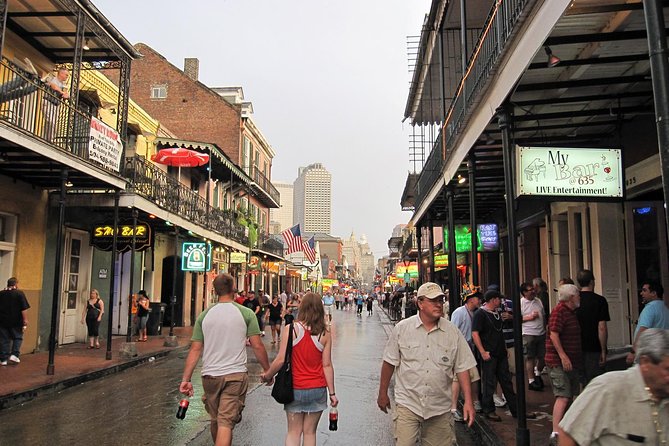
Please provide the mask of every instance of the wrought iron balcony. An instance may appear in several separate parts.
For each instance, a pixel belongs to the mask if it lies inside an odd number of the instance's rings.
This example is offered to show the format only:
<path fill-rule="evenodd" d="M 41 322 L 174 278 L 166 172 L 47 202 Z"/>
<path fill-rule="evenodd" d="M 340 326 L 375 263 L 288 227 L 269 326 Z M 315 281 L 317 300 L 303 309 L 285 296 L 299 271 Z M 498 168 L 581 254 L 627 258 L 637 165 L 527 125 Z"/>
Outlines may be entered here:
<path fill-rule="evenodd" d="M 89 146 L 91 123 L 91 115 L 78 110 L 66 99 L 62 99 L 35 74 L 27 71 L 6 59 L 2 59 L 0 63 L 0 122 L 10 126 L 28 134 L 32 137 L 38 139 L 73 155 L 81 160 L 117 174 L 119 173 L 89 158 Z"/>
<path fill-rule="evenodd" d="M 271 201 L 263 200 L 269 207 L 274 208 L 278 207 L 280 200 L 280 195 L 277 189 L 272 184 L 270 180 L 259 170 L 257 166 L 253 165 L 251 166 L 247 166 L 244 170 L 258 187 L 267 194 Z"/>
<path fill-rule="evenodd" d="M 268 234 L 263 231 L 259 231 L 258 236 L 257 249 L 276 255 L 278 257 L 283 257 L 283 252 L 284 250 L 283 243 L 273 238 Z"/>
<path fill-rule="evenodd" d="M 487 86 L 503 54 L 507 49 L 508 43 L 515 32 L 516 26 L 530 0 L 506 0 L 502 2 L 494 2 L 469 61 L 465 75 L 460 81 L 454 97 L 446 114 L 445 124 L 442 128 L 420 175 L 416 188 L 416 210 L 420 206 L 440 176 L 443 168 L 455 148 L 455 144 L 466 124 L 473 108 L 477 105 L 482 93 Z M 443 152 L 441 139 L 445 137 L 446 154 Z"/>
<path fill-rule="evenodd" d="M 196 192 L 186 187 L 157 167 L 143 158 L 136 156 L 126 158 L 125 174 L 129 181 L 128 192 L 133 192 L 151 201 L 166 210 L 187 219 L 191 222 L 205 229 L 213 231 L 223 236 L 248 246 L 248 239 L 244 227 L 237 222 L 234 212 L 215 208 L 207 204 L 205 199 Z"/>

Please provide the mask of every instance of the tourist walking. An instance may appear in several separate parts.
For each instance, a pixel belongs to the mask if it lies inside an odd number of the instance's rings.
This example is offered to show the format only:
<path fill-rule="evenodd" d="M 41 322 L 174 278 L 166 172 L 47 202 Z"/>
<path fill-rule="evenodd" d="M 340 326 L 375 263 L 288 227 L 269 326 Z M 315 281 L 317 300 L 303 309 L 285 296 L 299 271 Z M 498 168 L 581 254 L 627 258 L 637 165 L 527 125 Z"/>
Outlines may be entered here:
<path fill-rule="evenodd" d="M 95 348 L 100 349 L 99 338 L 99 328 L 104 310 L 104 303 L 100 297 L 97 289 L 90 290 L 91 291 L 82 315 L 81 323 L 86 324 L 89 343 L 88 348 L 91 349 Z"/>

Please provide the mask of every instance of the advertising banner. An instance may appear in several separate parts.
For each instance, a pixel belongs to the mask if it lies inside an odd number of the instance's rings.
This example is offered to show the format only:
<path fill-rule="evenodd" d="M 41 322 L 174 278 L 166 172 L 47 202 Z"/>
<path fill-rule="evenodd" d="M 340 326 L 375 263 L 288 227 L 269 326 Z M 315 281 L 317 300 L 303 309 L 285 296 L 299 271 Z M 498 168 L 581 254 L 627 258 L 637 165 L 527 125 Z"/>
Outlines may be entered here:
<path fill-rule="evenodd" d="M 211 270 L 211 249 L 207 249 L 206 243 L 196 242 L 186 242 L 182 244 L 182 271 L 207 271 Z"/>
<path fill-rule="evenodd" d="M 123 147 L 119 133 L 115 130 L 96 118 L 92 116 L 90 126 L 89 153 L 89 159 L 101 164 L 106 168 L 119 173 L 120 167 L 120 163 L 123 151 Z"/>
<path fill-rule="evenodd" d="M 623 194 L 623 173 L 620 149 L 523 147 L 518 146 L 516 152 L 516 195 L 521 196 L 547 196 L 570 197 L 599 198 L 621 198 Z"/>
<path fill-rule="evenodd" d="M 245 263 L 247 260 L 246 253 L 238 252 L 231 252 L 230 255 L 230 263 L 232 264 Z"/>

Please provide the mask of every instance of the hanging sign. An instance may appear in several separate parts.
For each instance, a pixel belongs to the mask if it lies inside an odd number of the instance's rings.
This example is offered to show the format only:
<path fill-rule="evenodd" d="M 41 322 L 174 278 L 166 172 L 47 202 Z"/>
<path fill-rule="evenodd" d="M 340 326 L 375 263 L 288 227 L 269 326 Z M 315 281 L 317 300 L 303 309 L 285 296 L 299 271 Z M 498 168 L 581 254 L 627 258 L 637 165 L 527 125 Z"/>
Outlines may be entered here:
<path fill-rule="evenodd" d="M 186 242 L 182 244 L 182 271 L 207 271 L 211 270 L 211 250 L 207 248 L 206 243 L 198 242 Z M 206 260 L 206 267 L 205 264 L 205 258 Z"/>
<path fill-rule="evenodd" d="M 282 262 L 280 262 L 278 268 L 278 275 L 281 276 L 285 276 L 286 274 L 286 263 Z"/>
<path fill-rule="evenodd" d="M 96 118 L 92 116 L 90 126 L 90 135 L 88 151 L 89 159 L 102 165 L 106 168 L 119 173 L 120 167 L 120 163 L 123 151 L 123 147 L 119 133 L 115 130 Z"/>
<path fill-rule="evenodd" d="M 246 263 L 247 259 L 246 257 L 246 253 L 238 252 L 231 252 L 230 255 L 230 262 L 231 264 L 236 263 Z"/>
<path fill-rule="evenodd" d="M 499 250 L 499 240 L 497 224 L 492 223 L 488 224 L 477 224 L 477 251 L 482 252 L 495 251 Z M 471 251 L 471 232 L 470 225 L 455 225 L 455 238 L 456 252 L 462 253 Z M 448 246 L 449 239 L 447 227 L 444 227 L 444 248 L 447 252 L 449 245 Z"/>
<path fill-rule="evenodd" d="M 521 196 L 547 196 L 570 197 L 599 198 L 621 198 L 623 194 L 623 173 L 620 149 L 520 147 L 518 146 L 516 152 L 516 195 Z"/>
<path fill-rule="evenodd" d="M 251 256 L 248 264 L 248 268 L 251 270 L 261 270 L 262 268 L 262 262 L 260 258 L 260 257 L 255 256 Z"/>
<path fill-rule="evenodd" d="M 152 246 L 151 227 L 146 223 L 138 221 L 134 231 L 133 231 L 132 221 L 121 221 L 117 227 L 117 251 L 122 252 L 128 251 L 132 249 L 132 237 L 134 232 L 135 236 L 135 251 L 143 251 Z M 91 231 L 90 242 L 92 246 L 104 251 L 111 251 L 113 242 L 114 231 L 113 224 L 100 224 L 94 226 Z"/>

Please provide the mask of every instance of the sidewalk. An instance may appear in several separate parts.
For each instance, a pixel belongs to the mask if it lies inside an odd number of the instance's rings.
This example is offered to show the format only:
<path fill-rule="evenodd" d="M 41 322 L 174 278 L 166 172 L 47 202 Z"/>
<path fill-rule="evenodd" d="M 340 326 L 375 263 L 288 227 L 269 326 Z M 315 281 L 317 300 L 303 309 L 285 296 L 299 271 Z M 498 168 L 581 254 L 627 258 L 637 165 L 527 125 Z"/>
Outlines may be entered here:
<path fill-rule="evenodd" d="M 122 358 L 119 353 L 120 345 L 125 342 L 125 336 L 114 336 L 112 342 L 112 360 L 106 360 L 106 340 L 101 340 L 101 349 L 87 349 L 88 344 L 78 343 L 61 346 L 56 350 L 54 362 L 55 375 L 47 375 L 48 351 L 21 355 L 21 364 L 0 367 L 0 411 L 32 400 L 40 396 L 55 393 L 76 385 L 133 367 L 156 358 L 168 355 L 188 348 L 193 327 L 175 327 L 174 332 L 178 341 L 179 347 L 164 347 L 164 338 L 170 329 L 163 329 L 163 336 L 150 336 L 148 342 L 136 342 L 138 354 L 135 358 Z"/>

